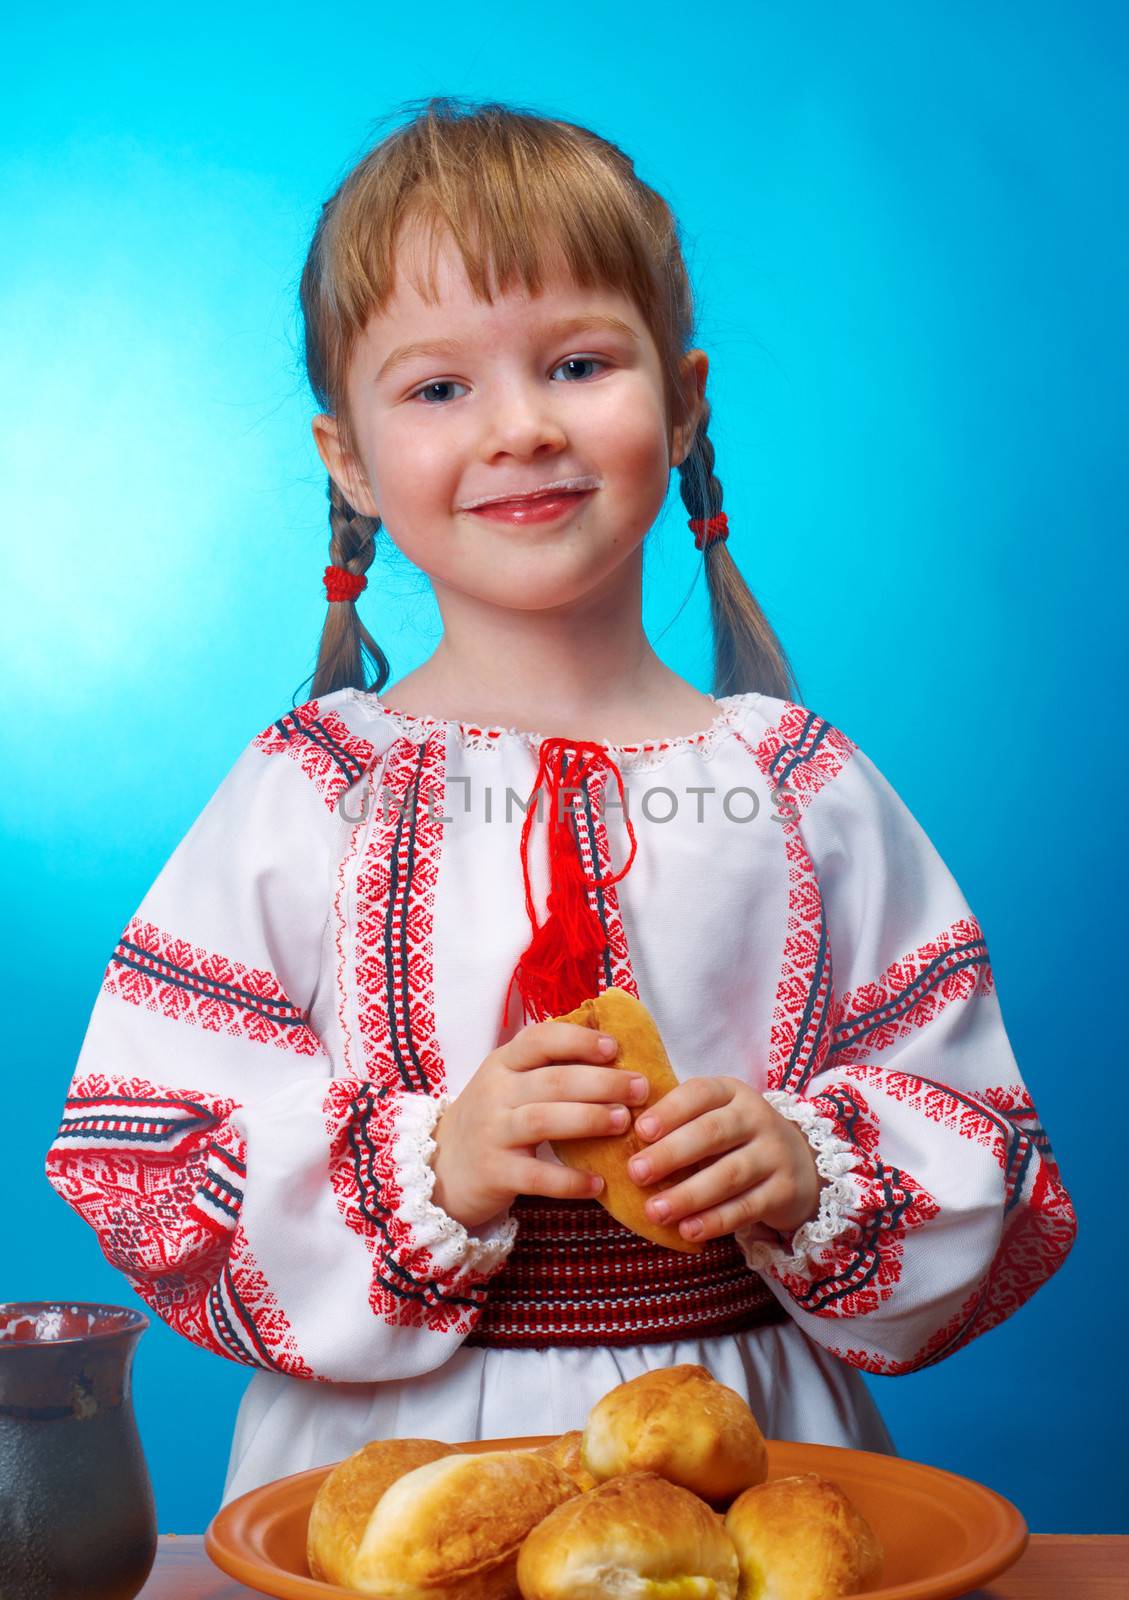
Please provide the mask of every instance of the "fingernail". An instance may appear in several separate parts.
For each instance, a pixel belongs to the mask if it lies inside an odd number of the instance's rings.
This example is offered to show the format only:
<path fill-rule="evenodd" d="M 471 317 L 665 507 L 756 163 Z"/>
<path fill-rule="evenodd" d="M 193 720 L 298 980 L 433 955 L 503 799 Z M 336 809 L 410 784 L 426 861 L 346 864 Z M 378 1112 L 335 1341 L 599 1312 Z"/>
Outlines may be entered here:
<path fill-rule="evenodd" d="M 625 1107 L 617 1107 L 612 1110 L 610 1119 L 613 1127 L 618 1130 L 623 1130 L 627 1126 L 629 1119 L 629 1113 Z"/>
<path fill-rule="evenodd" d="M 695 1238 L 699 1236 L 703 1230 L 703 1223 L 696 1219 L 684 1222 L 681 1226 L 681 1230 L 684 1236 L 690 1238 Z"/>
<path fill-rule="evenodd" d="M 661 1199 L 656 1199 L 650 1203 L 649 1209 L 656 1218 L 661 1221 L 666 1220 L 670 1212 L 670 1207 L 669 1203 Z"/>
<path fill-rule="evenodd" d="M 589 1186 L 590 1192 L 594 1195 L 599 1193 L 603 1186 L 604 1180 L 599 1176 L 594 1174 L 589 1177 Z"/>
<path fill-rule="evenodd" d="M 643 1102 L 647 1099 L 650 1086 L 648 1080 L 642 1077 L 636 1077 L 631 1080 L 630 1089 L 630 1096 L 634 1101 Z"/>
<path fill-rule="evenodd" d="M 617 1048 L 617 1044 L 614 1039 L 608 1036 L 601 1036 L 599 1042 L 599 1047 L 602 1053 L 610 1055 L 614 1054 Z"/>
<path fill-rule="evenodd" d="M 657 1124 L 655 1118 L 648 1116 L 643 1116 L 637 1120 L 636 1127 L 639 1133 L 644 1137 L 652 1137 L 657 1130 Z"/>
<path fill-rule="evenodd" d="M 632 1177 L 637 1180 L 644 1180 L 648 1177 L 650 1169 L 648 1161 L 644 1158 L 633 1158 L 629 1163 L 629 1170 Z"/>

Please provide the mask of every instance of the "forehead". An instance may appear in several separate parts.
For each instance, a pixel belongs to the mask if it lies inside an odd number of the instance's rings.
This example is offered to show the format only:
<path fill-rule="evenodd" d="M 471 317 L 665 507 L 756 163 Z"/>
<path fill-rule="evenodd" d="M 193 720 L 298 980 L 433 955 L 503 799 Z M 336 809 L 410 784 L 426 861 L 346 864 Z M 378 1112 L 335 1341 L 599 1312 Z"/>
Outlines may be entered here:
<path fill-rule="evenodd" d="M 560 249 L 549 244 L 544 253 L 545 269 L 538 289 L 532 292 L 518 275 L 501 289 L 491 263 L 485 264 L 490 300 L 480 297 L 471 283 L 457 245 L 446 229 L 427 230 L 416 224 L 406 224 L 397 238 L 392 292 L 382 309 L 371 316 L 362 336 L 371 353 L 406 337 L 488 338 L 504 331 L 511 337 L 535 330 L 545 321 L 599 313 L 617 316 L 643 336 L 647 327 L 630 297 L 609 285 L 583 285 L 574 278 Z"/>

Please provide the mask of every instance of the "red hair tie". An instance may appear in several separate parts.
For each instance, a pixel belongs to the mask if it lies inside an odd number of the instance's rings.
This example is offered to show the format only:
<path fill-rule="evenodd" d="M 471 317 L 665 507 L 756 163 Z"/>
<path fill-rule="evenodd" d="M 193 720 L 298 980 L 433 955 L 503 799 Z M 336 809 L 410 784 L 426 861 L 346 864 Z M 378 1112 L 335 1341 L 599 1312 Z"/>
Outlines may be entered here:
<path fill-rule="evenodd" d="M 707 519 L 690 519 L 689 526 L 695 535 L 695 544 L 697 549 L 702 550 L 717 539 L 724 540 L 728 538 L 728 521 L 725 512 L 721 512 Z"/>
<path fill-rule="evenodd" d="M 328 602 L 353 601 L 367 587 L 367 577 L 362 574 L 354 574 L 341 566 L 327 565 L 324 572 L 324 581 Z"/>

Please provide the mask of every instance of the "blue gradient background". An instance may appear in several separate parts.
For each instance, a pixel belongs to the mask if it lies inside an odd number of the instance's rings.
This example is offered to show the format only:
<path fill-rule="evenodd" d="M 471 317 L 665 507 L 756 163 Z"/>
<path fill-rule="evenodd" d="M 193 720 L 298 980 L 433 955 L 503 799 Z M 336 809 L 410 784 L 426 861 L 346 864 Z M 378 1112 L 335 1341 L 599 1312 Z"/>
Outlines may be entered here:
<path fill-rule="evenodd" d="M 1059 1154 L 1080 1215 L 1081 1237 L 1065 1269 L 1008 1323 L 934 1370 L 873 1384 L 902 1453 L 980 1478 L 1017 1501 L 1035 1530 L 1122 1530 L 1125 1391 L 1123 868 L 1126 265 L 1126 21 L 1115 5 L 924 3 L 505 8 L 203 7 L 159 17 L 149 7 L 53 8 L 49 22 L 11 17 L 0 86 L 7 245 L 0 260 L 5 650 L 9 655 L 3 862 L 9 898 L 7 1128 L 1 1179 L 6 1238 L 0 1298 L 137 1299 L 43 1177 L 43 1161 L 109 952 L 141 896 L 249 738 L 286 707 L 311 668 L 325 609 L 326 498 L 299 358 L 296 283 L 319 205 L 397 103 L 436 92 L 509 100 L 589 123 L 624 146 L 680 214 L 710 357 L 714 438 L 737 557 L 795 660 L 804 699 L 875 758 L 935 842 L 985 927 L 1010 1038 Z M 244 1370 L 197 1349 L 154 1320 L 138 1349 L 135 1392 L 164 1532 L 202 1530 L 218 1503 Z M 665 660 L 709 689 L 705 587 L 675 489 L 648 556 L 647 628 Z M 402 677 L 434 647 L 438 619 L 424 582 L 395 552 L 376 561 L 360 608 Z"/>

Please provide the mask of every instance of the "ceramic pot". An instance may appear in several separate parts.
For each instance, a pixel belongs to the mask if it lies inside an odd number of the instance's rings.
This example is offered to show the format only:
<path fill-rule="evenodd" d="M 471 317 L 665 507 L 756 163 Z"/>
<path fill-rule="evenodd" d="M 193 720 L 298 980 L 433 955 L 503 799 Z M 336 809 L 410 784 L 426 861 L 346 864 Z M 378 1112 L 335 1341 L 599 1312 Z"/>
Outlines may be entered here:
<path fill-rule="evenodd" d="M 135 1309 L 94 1303 L 19 1302 L 0 1304 L 0 1598 L 8 1600 L 133 1600 L 144 1585 L 156 1554 L 156 1518 L 152 1488 L 135 1421 L 131 1395 L 131 1370 L 136 1344 L 150 1319 Z"/>

